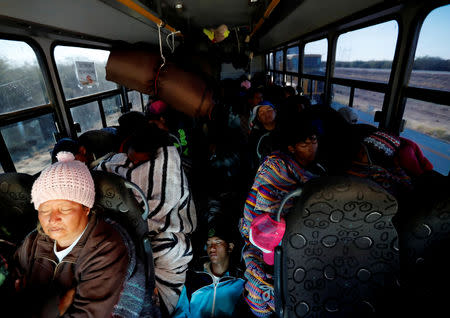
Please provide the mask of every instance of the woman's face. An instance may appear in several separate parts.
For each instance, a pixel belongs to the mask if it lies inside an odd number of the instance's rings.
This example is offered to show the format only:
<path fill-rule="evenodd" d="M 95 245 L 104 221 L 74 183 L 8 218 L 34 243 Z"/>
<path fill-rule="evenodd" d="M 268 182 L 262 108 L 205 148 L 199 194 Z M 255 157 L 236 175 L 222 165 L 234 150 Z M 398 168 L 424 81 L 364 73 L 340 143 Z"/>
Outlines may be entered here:
<path fill-rule="evenodd" d="M 259 106 L 257 114 L 259 122 L 264 125 L 273 123 L 275 119 L 276 114 L 274 109 L 270 106 L 266 105 L 262 106 Z"/>
<path fill-rule="evenodd" d="M 59 248 L 64 248 L 70 246 L 84 230 L 88 222 L 88 217 L 90 209 L 78 203 L 67 200 L 50 200 L 41 204 L 38 209 L 38 217 L 43 230 L 50 238 L 55 240 Z"/>
<path fill-rule="evenodd" d="M 317 152 L 318 144 L 317 135 L 312 135 L 314 136 L 309 137 L 304 141 L 299 142 L 292 146 L 288 146 L 288 150 L 292 153 L 295 158 L 302 166 L 306 166 L 313 162 L 315 158 Z"/>

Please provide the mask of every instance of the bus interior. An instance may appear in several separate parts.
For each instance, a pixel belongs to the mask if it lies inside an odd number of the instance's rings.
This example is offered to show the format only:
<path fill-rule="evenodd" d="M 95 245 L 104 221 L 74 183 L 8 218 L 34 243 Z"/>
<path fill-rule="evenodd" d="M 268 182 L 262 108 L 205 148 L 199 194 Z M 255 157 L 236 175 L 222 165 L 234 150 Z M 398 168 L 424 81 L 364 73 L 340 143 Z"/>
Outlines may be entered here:
<path fill-rule="evenodd" d="M 215 119 L 229 100 L 223 93 L 227 81 L 269 84 L 275 87 L 293 87 L 296 94 L 307 97 L 313 106 L 324 105 L 335 110 L 350 106 L 359 124 L 368 125 L 415 142 L 432 165 L 434 173 L 448 179 L 450 168 L 450 58 L 449 36 L 450 2 L 441 0 L 420 1 L 416 0 L 224 0 L 206 1 L 184 0 L 5 0 L 0 2 L 0 174 L 19 173 L 35 175 L 51 163 L 51 152 L 56 142 L 64 137 L 76 138 L 85 132 L 119 126 L 120 116 L 131 111 L 144 112 L 149 103 L 159 98 L 167 102 L 200 134 L 220 130 L 223 123 Z M 418 222 L 435 235 L 425 235 L 410 224 L 396 231 L 409 233 L 399 240 L 400 246 L 411 251 L 421 244 L 422 256 L 400 255 L 400 277 L 403 263 L 422 261 L 422 257 L 436 256 L 431 265 L 418 268 L 405 266 L 407 286 L 413 290 L 406 298 L 425 300 L 418 313 L 412 307 L 405 311 L 412 315 L 444 309 L 444 300 L 436 296 L 433 288 L 444 287 L 448 277 L 443 266 L 433 267 L 448 253 L 450 214 L 448 180 L 433 187 L 427 183 L 419 188 L 429 198 L 428 215 Z M 207 219 L 213 205 L 205 192 L 210 181 L 200 163 L 185 162 L 195 192 L 198 217 Z M 148 51 L 155 59 L 142 59 L 156 65 L 147 77 L 145 68 L 129 60 L 139 57 L 132 55 L 124 62 L 113 65 L 113 54 L 132 48 Z M 243 205 L 251 185 L 238 178 L 237 184 L 227 184 L 236 180 L 214 180 L 216 190 L 235 187 L 240 190 L 236 197 L 221 196 L 237 203 L 236 218 L 242 216 Z M 278 316 L 313 317 L 313 306 L 299 308 L 298 299 L 283 310 L 277 310 Z M 210 140 L 193 134 L 191 150 L 212 158 Z M 230 176 L 231 171 L 221 171 L 212 177 Z M 220 28 L 226 28 L 220 39 L 216 34 Z M 199 244 L 193 251 L 203 252 L 203 245 Z M 229 143 L 241 143 L 237 138 L 230 137 Z M 173 75 L 163 73 L 173 65 Z M 147 86 L 135 79 L 142 75 Z M 323 317 L 333 317 L 329 309 Z"/>

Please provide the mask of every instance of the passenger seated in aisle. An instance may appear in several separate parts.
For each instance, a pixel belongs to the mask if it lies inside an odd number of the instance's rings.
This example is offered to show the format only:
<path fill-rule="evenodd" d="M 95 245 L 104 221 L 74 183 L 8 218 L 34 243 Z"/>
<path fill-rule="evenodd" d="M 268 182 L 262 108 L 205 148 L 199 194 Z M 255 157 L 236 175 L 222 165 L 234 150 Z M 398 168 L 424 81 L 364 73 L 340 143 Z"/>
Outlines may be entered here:
<path fill-rule="evenodd" d="M 115 173 L 137 184 L 146 194 L 150 209 L 148 224 L 153 253 L 157 288 L 160 296 L 169 314 L 173 311 L 176 305 L 184 283 L 188 264 L 192 258 L 192 249 L 190 235 L 195 229 L 197 224 L 196 213 L 189 185 L 181 165 L 181 161 L 178 152 L 174 146 L 167 146 L 167 138 L 160 129 L 145 123 L 144 125 L 134 128 L 134 132 L 127 142 L 127 153 L 119 153 L 103 161 L 96 169 Z M 137 195 L 138 201 L 142 199 Z"/>
<path fill-rule="evenodd" d="M 204 236 L 203 244 L 206 240 L 206 250 L 209 261 L 200 264 L 195 268 L 188 271 L 186 283 L 175 311 L 173 317 L 248 317 L 249 313 L 248 308 L 243 297 L 243 292 L 244 280 L 242 279 L 243 271 L 238 267 L 233 259 L 232 254 L 236 250 L 234 233 L 232 224 L 222 217 L 209 224 L 207 235 Z"/>
<path fill-rule="evenodd" d="M 252 127 L 249 138 L 249 147 L 252 157 L 252 167 L 255 172 L 266 155 L 270 154 L 274 149 L 273 141 L 271 133 L 276 129 L 276 119 L 277 113 L 274 105 L 268 101 L 264 101 L 253 108 L 250 123 Z"/>
<path fill-rule="evenodd" d="M 17 302 L 11 313 L 18 317 L 98 317 L 115 316 L 124 304 L 120 301 L 122 295 L 135 293 L 136 287 L 145 290 L 145 286 L 135 286 L 133 290 L 125 288 L 127 279 L 134 268 L 128 268 L 135 256 L 130 253 L 122 233 L 118 227 L 96 216 L 92 208 L 94 204 L 95 192 L 94 182 L 86 165 L 76 160 L 70 152 L 59 152 L 57 156 L 58 161 L 44 170 L 33 184 L 31 195 L 39 220 L 38 229 L 30 233 L 15 254 L 16 276 L 15 285 Z M 127 304 L 126 315 L 138 317 L 144 305 L 144 298 L 135 302 Z M 145 281 L 145 272 L 137 272 L 132 275 L 143 275 L 136 281 Z"/>
<path fill-rule="evenodd" d="M 266 158 L 258 170 L 252 187 L 245 203 L 244 214 L 240 221 L 239 228 L 245 242 L 243 250 L 243 256 L 246 267 L 245 278 L 248 280 L 245 285 L 246 300 L 254 314 L 260 317 L 266 317 L 272 314 L 275 309 L 273 282 L 273 261 L 266 264 L 263 260 L 263 251 L 250 242 L 250 229 L 253 224 L 253 220 L 259 215 L 264 214 L 271 216 L 275 215 L 284 196 L 294 190 L 312 178 L 318 177 L 320 174 L 324 174 L 324 170 L 315 164 L 315 160 L 319 144 L 316 130 L 308 117 L 298 115 L 292 118 L 290 123 L 281 127 L 276 140 L 281 145 L 280 151 L 275 151 Z M 288 202 L 285 207 L 284 214 L 292 207 L 292 202 Z M 278 243 L 274 241 L 274 246 Z"/>
<path fill-rule="evenodd" d="M 240 126 L 244 137 L 247 142 L 250 132 L 250 122 L 251 112 L 254 107 L 260 104 L 263 100 L 263 91 L 260 89 L 252 89 L 248 91 L 247 99 L 247 103 L 244 104 L 241 110 L 239 110 Z"/>

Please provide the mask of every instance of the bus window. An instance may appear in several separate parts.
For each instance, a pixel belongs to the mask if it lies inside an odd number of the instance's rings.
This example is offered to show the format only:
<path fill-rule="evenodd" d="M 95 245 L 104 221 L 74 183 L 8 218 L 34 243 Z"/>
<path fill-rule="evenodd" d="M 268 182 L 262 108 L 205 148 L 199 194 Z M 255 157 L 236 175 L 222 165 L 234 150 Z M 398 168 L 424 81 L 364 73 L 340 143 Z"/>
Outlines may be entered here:
<path fill-rule="evenodd" d="M 298 71 L 299 47 L 298 49 L 297 45 L 296 47 L 292 47 L 288 49 L 287 48 L 286 63 L 286 71 L 288 72 L 292 72 L 297 73 Z"/>
<path fill-rule="evenodd" d="M 269 69 L 272 70 L 273 70 L 273 54 L 271 51 L 269 54 Z"/>
<path fill-rule="evenodd" d="M 52 113 L 52 108 L 49 104 L 49 98 L 43 74 L 35 52 L 30 45 L 22 41 L 0 40 L 0 115 L 7 117 L 9 113 L 20 111 L 22 119 L 13 119 L 7 123 L 0 125 L 0 132 L 16 170 L 20 172 L 33 174 L 38 172 L 47 165 L 51 160 L 49 152 L 54 145 L 54 135 L 57 131 Z M 34 118 L 32 114 L 38 106 L 41 115 Z"/>
<path fill-rule="evenodd" d="M 406 102 L 404 117 L 406 120 L 406 126 L 401 136 L 415 141 L 419 146 L 424 154 L 430 161 L 433 165 L 435 170 L 447 176 L 450 168 L 450 111 L 449 106 L 436 104 L 408 98 Z"/>
<path fill-rule="evenodd" d="M 142 94 L 143 98 L 143 104 L 145 108 L 145 105 L 147 105 L 150 99 L 150 96 L 146 94 Z"/>
<path fill-rule="evenodd" d="M 352 92 L 352 87 L 333 84 L 332 108 L 336 110 L 340 109 L 341 107 L 348 106 L 352 107 L 358 116 L 358 122 L 376 126 L 378 125 L 373 119 L 376 111 L 381 111 L 385 94 L 372 91 L 360 89 L 354 89 L 353 94 L 353 99 L 351 98 Z"/>
<path fill-rule="evenodd" d="M 448 32 L 450 25 L 448 18 L 450 15 L 450 4 L 434 10 L 428 15 L 423 23 L 420 33 L 415 56 L 412 73 L 410 77 L 409 86 L 441 90 L 450 91 L 450 51 L 448 46 L 437 46 L 437 41 L 447 43 L 450 39 Z"/>
<path fill-rule="evenodd" d="M 274 77 L 273 82 L 278 85 L 282 86 L 284 81 L 284 77 L 282 73 L 274 73 Z"/>
<path fill-rule="evenodd" d="M 97 102 L 92 102 L 86 104 L 71 108 L 71 112 L 74 122 L 80 123 L 81 129 L 81 133 L 89 130 L 97 129 L 101 129 L 103 127 L 100 113 L 99 108 Z"/>
<path fill-rule="evenodd" d="M 304 48 L 303 67 L 303 73 L 307 74 L 318 75 L 325 75 L 326 64 L 327 60 L 327 56 L 328 44 L 327 39 L 322 39 L 317 41 L 307 43 Z"/>
<path fill-rule="evenodd" d="M 377 82 L 388 83 L 396 46 L 398 34 L 398 25 L 396 21 L 390 21 L 343 34 L 338 37 L 336 51 L 336 59 L 334 71 L 334 77 L 371 81 Z"/>
<path fill-rule="evenodd" d="M 141 95 L 139 92 L 135 91 L 131 91 L 129 92 L 128 93 L 128 99 L 131 104 L 131 110 L 134 111 L 143 111 L 144 109 L 145 103 L 143 106 L 143 99 L 141 99 Z"/>
<path fill-rule="evenodd" d="M 40 171 L 48 165 L 51 161 L 50 153 L 54 145 L 55 141 L 53 135 L 56 130 L 53 116 L 50 114 L 8 125 L 0 128 L 1 133 L 4 138 L 8 149 L 17 171 L 23 173 L 34 174 Z"/>
<path fill-rule="evenodd" d="M 345 106 L 349 106 L 349 104 L 351 88 L 347 86 L 338 85 L 333 83 L 333 87 L 332 91 L 333 93 L 332 98 L 332 102 L 331 106 L 336 110 L 340 109 L 340 108 Z"/>
<path fill-rule="evenodd" d="M 303 94 L 309 97 L 311 101 L 311 104 L 319 104 L 323 103 L 322 96 L 323 98 L 324 88 L 324 81 L 320 81 L 312 79 L 304 78 L 302 80 L 302 90 Z"/>
<path fill-rule="evenodd" d="M 450 51 L 447 45 L 438 45 L 438 43 L 448 43 L 450 39 L 447 31 L 450 27 L 450 22 L 448 18 L 450 14 L 450 4 L 433 10 L 424 21 L 419 36 L 412 73 L 409 82 L 409 88 L 413 91 L 415 87 L 445 91 L 450 92 Z M 413 98 L 407 98 L 403 118 L 407 121 L 401 136 L 415 141 L 433 165 L 435 170 L 447 176 L 450 168 L 450 106 L 442 105 Z"/>
<path fill-rule="evenodd" d="M 289 75 L 290 74 L 286 75 L 286 84 L 287 86 L 291 86 L 295 88 L 297 88 L 298 84 L 298 78 L 297 76 Z"/>
<path fill-rule="evenodd" d="M 120 95 L 116 95 L 114 96 L 109 98 L 105 98 L 103 101 L 103 106 L 105 114 L 107 126 L 119 126 L 118 119 L 121 115 L 121 113 L 120 109 L 122 105 L 122 101 Z M 143 111 L 142 110 L 142 108 L 138 107 L 140 108 L 134 107 L 136 108 L 131 110 Z M 140 97 L 139 100 L 140 102 Z"/>
<path fill-rule="evenodd" d="M 385 94 L 377 92 L 360 89 L 355 89 L 353 104 L 353 108 L 358 116 L 358 122 L 363 123 L 370 124 L 378 127 L 378 124 L 374 122 L 373 118 L 376 111 L 381 111 L 382 109 Z"/>
<path fill-rule="evenodd" d="M 43 76 L 41 71 L 34 51 L 27 43 L 20 41 L 4 40 L 0 40 L 0 114 L 26 109 L 49 103 L 49 100 L 46 89 Z"/>
<path fill-rule="evenodd" d="M 106 80 L 105 78 L 106 74 L 105 67 L 109 55 L 109 51 L 104 50 L 65 46 L 56 46 L 54 50 L 54 56 L 66 100 L 101 92 L 112 90 L 117 88 L 117 84 Z"/>
<path fill-rule="evenodd" d="M 284 51 L 280 50 L 275 53 L 275 70 L 279 71 L 283 71 L 283 52 Z"/>
<path fill-rule="evenodd" d="M 291 86 L 292 86 L 297 89 L 298 85 L 298 77 L 296 76 L 292 76 L 292 81 Z"/>

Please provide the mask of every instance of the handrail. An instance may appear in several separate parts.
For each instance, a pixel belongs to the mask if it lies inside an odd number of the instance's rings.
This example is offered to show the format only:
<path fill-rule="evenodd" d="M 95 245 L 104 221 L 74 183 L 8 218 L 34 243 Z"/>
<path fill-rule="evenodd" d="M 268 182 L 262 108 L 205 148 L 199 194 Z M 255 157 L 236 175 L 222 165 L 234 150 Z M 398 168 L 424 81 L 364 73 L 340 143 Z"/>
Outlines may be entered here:
<path fill-rule="evenodd" d="M 302 188 L 297 188 L 299 189 L 294 190 L 286 195 L 282 201 L 281 200 L 280 206 L 277 212 L 276 217 L 276 221 L 279 222 L 280 222 L 281 218 L 281 214 L 284 207 L 284 206 L 288 200 L 294 197 L 300 196 L 303 190 Z"/>
<path fill-rule="evenodd" d="M 174 140 L 175 138 L 176 143 L 179 145 L 178 150 L 180 156 L 182 155 L 183 151 L 182 145 L 180 139 L 175 135 L 171 133 L 169 133 L 169 136 L 173 138 Z"/>
<path fill-rule="evenodd" d="M 245 39 L 245 42 L 250 42 L 251 37 L 255 34 L 257 30 L 261 27 L 264 22 L 270 15 L 277 5 L 279 4 L 280 0 L 272 0 L 266 9 L 263 15 L 253 29 L 253 30 L 249 36 Z"/>
<path fill-rule="evenodd" d="M 267 132 L 261 136 L 258 141 L 256 149 L 258 159 L 261 160 L 261 158 L 262 154 L 260 153 L 259 149 L 262 139 L 263 139 L 271 134 L 269 133 L 271 132 Z"/>
<path fill-rule="evenodd" d="M 157 17 L 138 4 L 131 0 L 115 0 L 118 2 L 124 5 L 130 9 L 140 14 L 154 23 L 159 26 L 162 26 L 171 32 L 177 32 L 174 28 L 169 25 L 164 23 L 161 19 Z M 177 33 L 176 35 L 182 35 L 181 33 Z"/>

